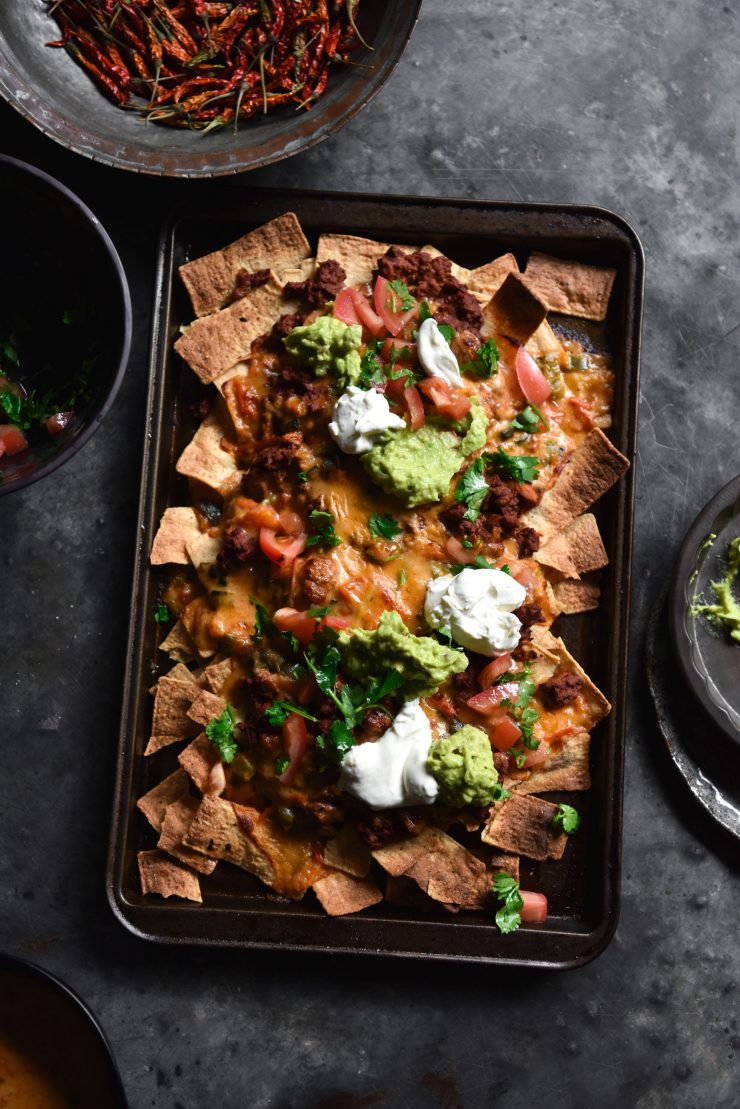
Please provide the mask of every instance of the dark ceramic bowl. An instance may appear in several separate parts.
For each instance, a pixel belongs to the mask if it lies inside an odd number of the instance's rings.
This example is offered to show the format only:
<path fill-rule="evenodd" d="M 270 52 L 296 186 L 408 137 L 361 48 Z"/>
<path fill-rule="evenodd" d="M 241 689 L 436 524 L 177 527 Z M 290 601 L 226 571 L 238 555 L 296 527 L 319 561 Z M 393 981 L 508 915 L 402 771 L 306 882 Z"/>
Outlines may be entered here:
<path fill-rule="evenodd" d="M 34 167 L 0 155 L 0 210 L 3 214 L 3 261 L 0 282 L 0 343 L 7 344 L 17 325 L 29 355 L 16 371 L 5 357 L 3 364 L 7 373 L 40 398 L 49 392 L 62 408 L 70 405 L 75 414 L 69 426 L 55 436 L 38 427 L 28 432 L 29 448 L 14 455 L 0 457 L 0 495 L 22 488 L 50 473 L 77 452 L 96 431 L 115 398 L 125 371 L 131 339 L 131 303 L 125 275 L 115 248 L 94 214 L 69 189 Z M 7 420 L 0 410 L 0 424 Z"/>
<path fill-rule="evenodd" d="M 206 135 L 144 122 L 135 112 L 122 111 L 106 99 L 64 50 L 46 48 L 45 42 L 59 39 L 59 26 L 48 16 L 42 0 L 32 3 L 0 3 L 0 95 L 48 136 L 80 154 L 115 167 L 164 176 L 203 177 L 227 175 L 271 164 L 307 149 L 335 133 L 377 93 L 397 65 L 418 18 L 421 0 L 362 0 L 357 20 L 361 33 L 373 50 L 357 49 L 351 65 L 333 67 L 326 90 L 311 110 L 298 112 L 289 108 L 252 119 L 235 132 L 229 127 Z"/>
<path fill-rule="evenodd" d="M 127 1101 L 112 1050 L 94 1014 L 75 992 L 50 973 L 27 961 L 0 952 L 0 1047 L 5 1040 L 40 1073 L 65 1103 L 80 1109 L 126 1109 Z"/>

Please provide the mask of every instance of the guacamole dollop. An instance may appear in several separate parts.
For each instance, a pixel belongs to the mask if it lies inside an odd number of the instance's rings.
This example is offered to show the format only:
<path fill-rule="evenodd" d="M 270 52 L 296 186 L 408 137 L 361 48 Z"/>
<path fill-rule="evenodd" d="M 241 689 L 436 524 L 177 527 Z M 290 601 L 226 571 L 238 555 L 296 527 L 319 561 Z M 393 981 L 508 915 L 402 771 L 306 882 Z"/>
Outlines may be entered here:
<path fill-rule="evenodd" d="M 388 433 L 384 440 L 362 456 L 362 463 L 372 480 L 388 493 L 396 495 L 408 507 L 441 500 L 448 493 L 451 480 L 460 468 L 466 456 L 486 445 L 487 416 L 475 397 L 469 414 L 453 428 L 428 424 L 416 430 L 406 429 Z"/>
<path fill-rule="evenodd" d="M 362 339 L 362 327 L 358 324 L 348 325 L 331 316 L 319 316 L 312 323 L 294 328 L 283 340 L 286 349 L 312 368 L 317 377 L 331 374 L 342 388 L 357 383 L 360 376 L 361 361 L 359 350 Z"/>
<path fill-rule="evenodd" d="M 432 695 L 450 675 L 466 670 L 468 663 L 467 657 L 461 652 L 446 646 L 431 636 L 417 637 L 410 632 L 396 611 L 384 611 L 375 630 L 358 629 L 339 633 L 338 646 L 342 659 L 343 668 L 351 677 L 365 681 L 371 678 L 383 678 L 389 670 L 397 672 L 402 678 L 401 692 L 407 700 Z"/>
<path fill-rule="evenodd" d="M 452 807 L 462 807 L 469 804 L 480 806 L 490 803 L 496 796 L 498 781 L 498 775 L 494 765 L 490 741 L 484 732 L 469 724 L 447 737 L 432 743 L 426 764 L 427 768 L 440 784 L 439 800 Z"/>
<path fill-rule="evenodd" d="M 705 603 L 698 597 L 690 607 L 691 615 L 705 614 L 713 623 L 726 628 L 733 640 L 740 642 L 740 604 L 732 592 L 732 585 L 740 570 L 740 535 L 730 542 L 727 557 L 727 570 L 722 580 L 709 583 L 717 598 L 717 602 L 713 604 Z"/>

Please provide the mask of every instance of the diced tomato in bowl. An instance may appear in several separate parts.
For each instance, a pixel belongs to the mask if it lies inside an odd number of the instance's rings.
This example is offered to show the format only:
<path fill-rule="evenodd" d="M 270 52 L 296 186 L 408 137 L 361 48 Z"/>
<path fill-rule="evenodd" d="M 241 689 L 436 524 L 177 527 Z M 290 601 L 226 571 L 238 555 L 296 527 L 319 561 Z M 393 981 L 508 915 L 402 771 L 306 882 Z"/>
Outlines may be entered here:
<path fill-rule="evenodd" d="M 10 456 L 19 453 L 27 448 L 28 443 L 22 432 L 18 428 L 13 425 L 0 425 L 0 456 L 5 455 Z"/>

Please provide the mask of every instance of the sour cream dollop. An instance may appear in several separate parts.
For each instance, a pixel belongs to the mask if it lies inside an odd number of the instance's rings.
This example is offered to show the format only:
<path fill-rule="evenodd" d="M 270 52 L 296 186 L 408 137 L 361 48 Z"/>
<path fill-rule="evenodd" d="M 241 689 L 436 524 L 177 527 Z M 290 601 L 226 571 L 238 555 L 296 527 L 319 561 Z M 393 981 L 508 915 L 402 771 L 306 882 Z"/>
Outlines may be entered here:
<path fill-rule="evenodd" d="M 431 627 L 447 631 L 458 644 L 488 657 L 515 648 L 520 641 L 521 623 L 512 611 L 524 603 L 526 592 L 523 586 L 508 574 L 498 569 L 476 569 L 466 568 L 456 575 L 446 575 L 432 580 L 427 587 L 424 610 L 427 622 Z"/>
<path fill-rule="evenodd" d="M 381 809 L 433 803 L 439 794 L 438 782 L 425 767 L 432 740 L 430 723 L 417 698 L 406 703 L 396 717 L 393 723 L 378 740 L 361 744 L 350 749 L 343 759 L 339 780 L 340 787 L 372 808 Z"/>
<path fill-rule="evenodd" d="M 437 322 L 431 317 L 422 322 L 418 330 L 417 339 L 417 352 L 418 358 L 427 376 L 443 378 L 449 385 L 462 385 L 463 383 L 456 357 L 439 329 Z"/>
<path fill-rule="evenodd" d="M 331 421 L 328 426 L 330 434 L 342 451 L 349 454 L 360 454 L 369 451 L 387 430 L 405 428 L 405 421 L 399 416 L 392 413 L 387 400 L 383 394 L 373 389 L 364 390 L 356 386 L 349 386 L 347 390 L 339 397 L 334 406 Z"/>

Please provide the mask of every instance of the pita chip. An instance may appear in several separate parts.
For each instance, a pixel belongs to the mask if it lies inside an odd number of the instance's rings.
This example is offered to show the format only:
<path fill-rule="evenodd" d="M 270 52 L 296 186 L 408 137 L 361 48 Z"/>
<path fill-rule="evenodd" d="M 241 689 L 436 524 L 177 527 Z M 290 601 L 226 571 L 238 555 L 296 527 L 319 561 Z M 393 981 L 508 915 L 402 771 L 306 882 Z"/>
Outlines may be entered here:
<path fill-rule="evenodd" d="M 317 248 L 316 261 L 317 266 L 328 260 L 334 260 L 342 266 L 346 274 L 346 284 L 352 286 L 370 283 L 377 266 L 378 259 L 388 250 L 391 244 L 371 240 L 356 236 L 337 234 L 320 235 Z"/>
<path fill-rule="evenodd" d="M 486 264 L 468 272 L 466 278 L 460 278 L 466 285 L 469 290 L 479 301 L 483 305 L 489 302 L 510 273 L 519 274 L 519 268 L 515 257 L 512 253 L 507 253 L 496 258 Z"/>
<path fill-rule="evenodd" d="M 450 836 L 436 828 L 428 828 L 418 836 L 382 847 L 372 852 L 373 857 L 393 877 L 403 876 L 413 879 L 422 891 L 434 900 L 464 908 L 482 908 L 491 896 L 490 881 L 485 864 Z"/>
<path fill-rule="evenodd" d="M 186 542 L 186 550 L 189 560 L 195 568 L 205 565 L 212 566 L 216 561 L 221 549 L 221 538 L 211 536 L 205 533 L 199 533 L 197 537 L 190 539 Z"/>
<path fill-rule="evenodd" d="M 564 580 L 552 584 L 555 601 L 560 614 L 567 615 L 576 614 L 594 610 L 598 608 L 600 599 L 600 588 L 597 583 L 587 580 Z"/>
<path fill-rule="evenodd" d="M 526 343 L 526 350 L 535 358 L 550 354 L 560 353 L 561 345 L 555 333 L 546 319 L 545 319 Z"/>
<path fill-rule="evenodd" d="M 260 818 L 260 811 L 215 797 L 204 797 L 196 815 L 185 837 L 185 845 L 210 857 L 227 861 L 255 875 L 269 885 L 273 884 L 276 876 L 275 869 L 268 856 L 254 840 L 251 831 Z"/>
<path fill-rule="evenodd" d="M 220 492 L 229 480 L 234 478 L 238 468 L 234 454 L 223 446 L 223 440 L 227 440 L 226 431 L 217 414 L 212 411 L 198 428 L 193 438 L 183 451 L 176 465 L 177 472 L 199 482 L 216 491 Z"/>
<path fill-rule="evenodd" d="M 144 753 L 149 756 L 163 747 L 197 734 L 198 725 L 187 717 L 187 712 L 194 698 L 201 691 L 195 681 L 186 682 L 164 675 L 157 683 L 155 688 L 152 727 L 152 734 Z"/>
<path fill-rule="evenodd" d="M 324 860 L 329 866 L 359 878 L 364 878 L 369 872 L 372 860 L 370 850 L 360 838 L 355 829 L 350 824 L 344 824 L 337 836 L 327 842 L 324 849 Z"/>
<path fill-rule="evenodd" d="M 190 635 L 182 621 L 179 619 L 159 646 L 159 650 L 163 651 L 169 655 L 170 659 L 180 663 L 186 663 L 194 660 L 197 654 L 196 648 Z"/>
<path fill-rule="evenodd" d="M 313 889 L 324 910 L 331 916 L 347 915 L 358 912 L 382 901 L 383 895 L 371 878 L 357 877 L 338 871 L 322 878 L 313 884 Z"/>
<path fill-rule="evenodd" d="M 185 543 L 200 534 L 197 516 L 193 508 L 187 507 L 172 507 L 165 510 L 153 542 L 150 557 L 151 565 L 160 565 L 170 563 L 187 564 L 188 559 Z"/>
<path fill-rule="evenodd" d="M 552 820 L 559 807 L 539 798 L 516 794 L 494 807 L 488 823 L 481 834 L 482 841 L 511 854 L 521 855 L 538 860 L 562 858 L 568 837 L 552 828 Z"/>
<path fill-rule="evenodd" d="M 487 335 L 502 335 L 515 343 L 525 344 L 534 334 L 545 319 L 547 311 L 545 306 L 524 282 L 519 273 L 509 272 L 493 296 L 482 309 L 483 321 L 482 334 Z"/>
<path fill-rule="evenodd" d="M 204 679 L 207 687 L 212 693 L 221 694 L 227 688 L 232 677 L 238 669 L 237 665 L 232 657 L 230 657 L 211 663 L 205 667 L 204 674 Z"/>
<path fill-rule="evenodd" d="M 611 706 L 608 700 L 598 689 L 575 658 L 570 654 L 562 639 L 552 636 L 553 650 L 557 655 L 559 663 L 558 669 L 574 671 L 580 678 L 582 683 L 580 694 L 589 713 L 588 722 L 583 725 L 585 730 L 589 731 L 610 712 Z"/>
<path fill-rule="evenodd" d="M 429 912 L 438 912 L 440 907 L 451 913 L 457 913 L 460 909 L 454 905 L 441 902 L 436 902 L 423 892 L 413 880 L 404 876 L 393 877 L 389 875 L 386 882 L 385 899 L 391 905 Z"/>
<path fill-rule="evenodd" d="M 190 719 L 204 726 L 210 722 L 214 717 L 221 717 L 227 706 L 227 701 L 223 697 L 203 689 L 193 701 L 187 713 Z"/>
<path fill-rule="evenodd" d="M 578 578 L 582 574 L 602 568 L 608 564 L 608 558 L 595 517 L 590 513 L 585 513 L 574 520 L 535 553 L 533 557 L 541 564 L 556 570 L 569 578 Z"/>
<path fill-rule="evenodd" d="M 137 807 L 156 831 L 160 832 L 167 807 L 189 795 L 189 778 L 183 769 L 179 768 L 168 776 L 145 794 L 137 802 Z"/>
<path fill-rule="evenodd" d="M 286 213 L 248 233 L 227 247 L 180 266 L 180 275 L 189 293 L 195 314 L 200 317 L 224 307 L 231 301 L 238 273 L 241 269 L 251 273 L 267 268 L 281 275 L 284 269 L 297 266 L 310 255 L 310 247 L 294 213 Z"/>
<path fill-rule="evenodd" d="M 594 428 L 573 453 L 551 487 L 544 494 L 538 505 L 523 516 L 523 522 L 537 531 L 546 543 L 586 510 L 610 488 L 629 467 L 629 462 L 613 445 L 600 429 Z"/>
<path fill-rule="evenodd" d="M 140 851 L 137 856 L 142 892 L 145 895 L 152 893 L 164 898 L 175 897 L 202 903 L 202 898 L 198 876 L 192 870 L 169 857 L 161 850 Z"/>
<path fill-rule="evenodd" d="M 218 749 L 211 742 L 205 734 L 203 732 L 178 755 L 178 761 L 198 789 L 205 795 L 219 795 L 226 786 L 222 762 Z"/>
<path fill-rule="evenodd" d="M 166 809 L 162 824 L 160 837 L 157 845 L 159 849 L 166 852 L 200 873 L 208 875 L 216 868 L 217 860 L 209 858 L 191 848 L 185 846 L 183 841 L 200 807 L 199 801 L 189 795 L 172 802 Z"/>
<path fill-rule="evenodd" d="M 591 784 L 589 761 L 590 735 L 586 732 L 581 732 L 565 738 L 562 748 L 559 752 L 551 754 L 545 762 L 532 769 L 524 780 L 507 779 L 504 783 L 505 788 L 515 791 L 519 794 L 536 794 L 559 791 L 581 791 L 589 789 Z"/>
<path fill-rule="evenodd" d="M 614 268 L 602 268 L 556 258 L 535 252 L 528 259 L 524 277 L 527 284 L 546 306 L 549 311 L 600 321 L 605 319 L 616 272 Z"/>

